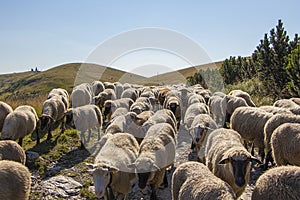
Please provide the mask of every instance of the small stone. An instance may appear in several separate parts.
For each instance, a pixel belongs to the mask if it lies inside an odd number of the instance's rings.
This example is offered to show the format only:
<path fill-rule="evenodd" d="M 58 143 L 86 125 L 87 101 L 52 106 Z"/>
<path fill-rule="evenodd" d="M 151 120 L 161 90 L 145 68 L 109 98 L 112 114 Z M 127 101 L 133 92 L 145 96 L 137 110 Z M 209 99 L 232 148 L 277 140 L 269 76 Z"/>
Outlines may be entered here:
<path fill-rule="evenodd" d="M 37 159 L 39 156 L 40 155 L 36 152 L 30 151 L 26 151 L 26 159 L 30 161 Z"/>

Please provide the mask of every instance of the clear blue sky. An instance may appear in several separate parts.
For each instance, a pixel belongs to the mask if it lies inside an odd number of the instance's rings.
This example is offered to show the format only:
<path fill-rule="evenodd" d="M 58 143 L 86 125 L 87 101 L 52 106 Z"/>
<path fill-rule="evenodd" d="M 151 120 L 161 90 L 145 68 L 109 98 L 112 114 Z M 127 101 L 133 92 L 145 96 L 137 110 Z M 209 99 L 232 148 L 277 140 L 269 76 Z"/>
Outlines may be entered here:
<path fill-rule="evenodd" d="M 282 19 L 285 28 L 293 39 L 295 33 L 300 33 L 300 11 L 300 0 L 288 0 L 284 1 L 274 0 L 261 1 L 257 0 L 249 1 L 234 0 L 220 1 L 213 0 L 163 1 L 154 0 L 150 1 L 141 0 L 137 1 L 131 0 L 110 1 L 100 0 L 34 0 L 19 1 L 13 0 L 1 1 L 0 12 L 0 73 L 6 73 L 24 71 L 37 67 L 42 71 L 64 63 L 84 61 L 95 48 L 106 40 L 123 32 L 145 27 L 157 27 L 176 31 L 187 36 L 199 44 L 206 52 L 213 61 L 219 61 L 232 56 L 248 56 L 252 53 L 265 33 L 277 25 L 278 19 Z M 156 61 L 152 64 L 166 64 Z M 121 66 L 121 62 L 115 62 Z"/>

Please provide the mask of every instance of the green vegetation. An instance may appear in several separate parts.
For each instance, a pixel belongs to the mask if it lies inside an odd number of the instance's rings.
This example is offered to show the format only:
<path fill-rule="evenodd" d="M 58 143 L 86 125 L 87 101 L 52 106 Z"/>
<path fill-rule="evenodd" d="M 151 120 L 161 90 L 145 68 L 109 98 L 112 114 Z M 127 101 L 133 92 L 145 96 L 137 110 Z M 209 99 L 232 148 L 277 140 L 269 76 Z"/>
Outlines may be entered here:
<path fill-rule="evenodd" d="M 300 39 L 296 33 L 294 38 L 291 42 L 281 20 L 279 20 L 277 26 L 271 30 L 269 35 L 266 33 L 254 52 L 250 57 L 231 57 L 225 60 L 219 70 L 225 85 L 227 92 L 233 89 L 241 89 L 249 93 L 255 99 L 254 102 L 258 105 L 270 104 L 276 100 L 283 98 L 289 98 L 295 96 L 300 96 Z M 202 76 L 207 84 L 205 77 L 208 72 L 200 71 L 192 77 L 188 78 L 187 81 L 190 84 L 201 83 L 205 84 L 200 77 Z M 219 74 L 216 71 L 214 80 L 218 80 L 215 84 L 219 85 Z"/>

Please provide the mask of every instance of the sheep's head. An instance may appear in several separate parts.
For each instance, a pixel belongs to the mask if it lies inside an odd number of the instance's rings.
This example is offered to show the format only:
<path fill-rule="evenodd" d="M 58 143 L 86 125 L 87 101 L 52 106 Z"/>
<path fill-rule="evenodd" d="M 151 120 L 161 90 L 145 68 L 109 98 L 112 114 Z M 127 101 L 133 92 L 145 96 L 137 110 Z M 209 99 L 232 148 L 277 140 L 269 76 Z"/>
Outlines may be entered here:
<path fill-rule="evenodd" d="M 220 164 L 229 164 L 230 166 L 230 170 L 233 176 L 234 176 L 234 180 L 235 184 L 239 187 L 244 187 L 248 180 L 250 175 L 250 164 L 252 161 L 261 163 L 258 159 L 252 156 L 251 155 L 250 153 L 243 151 L 236 151 L 235 153 L 224 157 L 219 163 Z"/>
<path fill-rule="evenodd" d="M 106 100 L 108 101 L 105 101 L 104 106 L 104 110 L 103 115 L 104 113 L 104 117 L 106 120 L 107 115 L 111 113 L 112 109 L 112 104 L 114 103 L 110 100 Z"/>
<path fill-rule="evenodd" d="M 73 119 L 73 108 L 68 109 L 65 113 L 66 119 L 66 126 L 71 128 L 75 128 L 74 120 Z"/>
<path fill-rule="evenodd" d="M 194 137 L 194 139 L 197 144 L 202 144 L 207 133 L 208 129 L 208 127 L 200 126 L 200 125 L 195 127 L 190 131 L 193 131 L 195 139 Z"/>
<path fill-rule="evenodd" d="M 47 127 L 48 129 L 50 125 L 55 121 L 52 117 L 52 116 L 44 114 L 43 113 L 40 117 L 40 123 L 42 132 L 43 131 L 47 129 Z"/>
<path fill-rule="evenodd" d="M 168 109 L 169 109 L 174 113 L 172 114 L 176 115 L 176 110 L 178 106 L 179 108 L 179 101 L 171 101 L 168 105 Z"/>
<path fill-rule="evenodd" d="M 98 199 L 104 196 L 106 189 L 109 185 L 111 181 L 112 175 L 113 173 L 117 173 L 119 170 L 119 169 L 110 165 L 106 164 L 99 163 L 95 164 L 87 164 L 89 163 L 85 164 L 90 168 L 89 172 L 91 172 L 93 176 L 93 179 L 95 187 L 95 193 Z"/>

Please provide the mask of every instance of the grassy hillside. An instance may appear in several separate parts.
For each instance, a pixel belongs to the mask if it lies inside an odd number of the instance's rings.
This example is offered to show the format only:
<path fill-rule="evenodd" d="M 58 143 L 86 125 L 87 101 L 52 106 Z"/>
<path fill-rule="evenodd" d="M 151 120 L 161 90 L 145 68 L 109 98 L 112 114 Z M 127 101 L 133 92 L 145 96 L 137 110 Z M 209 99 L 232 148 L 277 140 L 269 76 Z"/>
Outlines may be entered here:
<path fill-rule="evenodd" d="M 214 69 L 218 68 L 219 69 L 222 65 L 223 62 L 215 62 L 217 63 L 213 63 L 196 66 L 183 69 L 177 71 L 171 72 L 148 78 L 148 82 L 152 82 L 162 84 L 160 85 L 168 84 L 172 84 L 185 83 L 187 77 L 192 76 L 201 69 L 206 70 L 207 68 Z"/>
<path fill-rule="evenodd" d="M 60 87 L 66 89 L 70 94 L 73 87 L 81 82 L 97 80 L 115 82 L 123 79 L 129 82 L 141 82 L 145 78 L 140 76 L 126 73 L 126 72 L 93 64 L 70 63 L 58 66 L 42 72 L 28 72 L 0 75 L 0 100 L 9 103 L 14 108 L 20 105 L 26 104 L 34 106 L 37 110 L 39 112 L 43 102 L 51 89 Z"/>
<path fill-rule="evenodd" d="M 85 82 L 91 82 L 95 80 L 114 82 L 118 81 L 122 83 L 130 83 L 146 85 L 157 85 L 185 83 L 188 76 L 191 76 L 201 68 L 213 67 L 213 68 L 222 66 L 220 62 L 214 64 L 210 64 L 187 68 L 185 69 L 147 78 L 134 74 L 115 69 L 94 64 L 71 63 L 58 66 L 42 72 L 30 72 L 16 73 L 0 75 L 0 100 L 8 103 L 14 108 L 20 105 L 24 105 L 25 104 L 34 106 L 39 115 L 42 105 L 47 95 L 51 89 L 60 87 L 65 89 L 70 93 L 75 85 Z"/>

